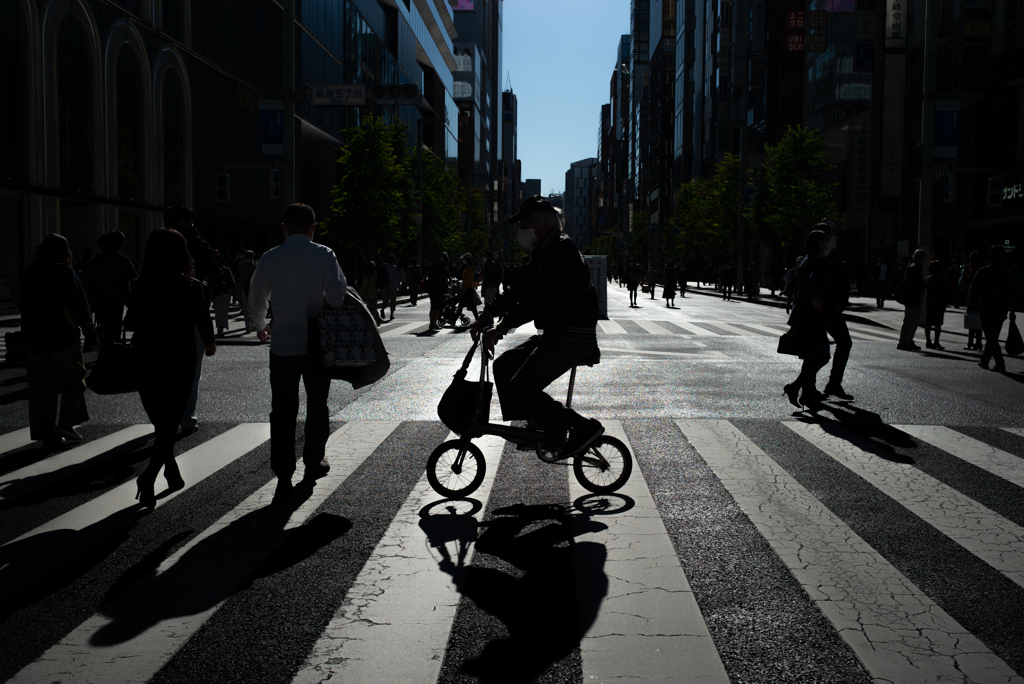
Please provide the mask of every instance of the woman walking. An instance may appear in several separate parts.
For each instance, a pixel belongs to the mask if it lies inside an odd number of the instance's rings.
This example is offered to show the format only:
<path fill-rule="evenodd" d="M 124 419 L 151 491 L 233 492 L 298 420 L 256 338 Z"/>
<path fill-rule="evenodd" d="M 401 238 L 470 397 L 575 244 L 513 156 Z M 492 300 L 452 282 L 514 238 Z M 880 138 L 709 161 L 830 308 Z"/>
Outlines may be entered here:
<path fill-rule="evenodd" d="M 814 411 L 819 407 L 824 396 L 815 389 L 816 374 L 830 359 L 823 308 L 828 286 L 828 275 L 824 258 L 828 252 L 828 236 L 821 230 L 810 231 L 805 241 L 805 251 L 808 257 L 800 266 L 797 272 L 797 294 L 793 310 L 788 322 L 799 343 L 800 353 L 803 362 L 800 373 L 794 382 L 784 387 L 784 393 L 792 404 L 798 408 L 806 407 Z"/>
<path fill-rule="evenodd" d="M 163 469 L 170 493 L 182 489 L 184 482 L 174 458 L 175 435 L 192 388 L 196 358 L 195 330 L 199 331 L 205 347 L 205 356 L 212 356 L 216 351 L 214 332 L 202 286 L 194 277 L 194 266 L 184 237 L 175 230 L 160 228 L 151 234 L 147 241 L 141 276 L 132 294 L 125 323 L 127 328 L 134 331 L 133 344 L 140 383 L 140 399 L 155 429 L 155 442 L 148 466 L 137 480 L 138 488 L 137 498 L 144 507 L 156 507 L 154 488 L 157 475 Z"/>
<path fill-rule="evenodd" d="M 640 276 L 640 269 L 635 260 L 630 259 L 627 264 L 625 273 L 627 289 L 629 294 L 631 307 L 637 307 L 637 290 L 639 286 Z"/>
<path fill-rule="evenodd" d="M 662 296 L 666 301 L 667 308 L 674 308 L 674 301 L 676 294 L 676 271 L 673 261 L 670 260 L 666 262 L 663 279 L 663 292 Z"/>
<path fill-rule="evenodd" d="M 969 293 L 972 282 L 979 269 L 985 265 L 985 261 L 984 257 L 980 251 L 975 250 L 969 254 L 969 263 L 965 272 L 962 277 L 963 283 L 962 291 Z M 975 329 L 968 329 L 968 341 L 965 350 L 971 350 L 982 351 L 982 330 L 979 323 L 979 327 Z M 967 313 L 972 313 L 978 310 L 972 306 L 969 297 L 965 308 Z"/>

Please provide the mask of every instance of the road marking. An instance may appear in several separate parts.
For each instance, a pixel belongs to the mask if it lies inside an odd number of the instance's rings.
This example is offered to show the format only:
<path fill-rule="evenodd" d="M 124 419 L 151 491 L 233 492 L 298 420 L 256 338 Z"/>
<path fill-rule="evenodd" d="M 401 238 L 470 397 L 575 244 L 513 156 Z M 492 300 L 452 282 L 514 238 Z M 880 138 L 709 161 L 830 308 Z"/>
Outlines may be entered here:
<path fill-rule="evenodd" d="M 111 535 L 132 524 L 143 514 L 136 501 L 136 482 L 131 480 L 1 546 L 0 551 L 0 604 Z M 269 439 L 269 423 L 241 424 L 178 456 L 178 465 L 186 484 L 185 489 L 157 498 L 157 506 L 162 506 L 189 488 Z"/>
<path fill-rule="evenodd" d="M 33 441 L 30 436 L 30 428 L 25 428 L 1 435 L 0 436 L 0 455 L 28 445 Z"/>
<path fill-rule="evenodd" d="M 627 331 L 618 323 L 610 319 L 608 320 L 599 320 L 598 323 L 603 333 L 608 334 L 627 334 Z"/>
<path fill-rule="evenodd" d="M 678 321 L 672 321 L 672 324 L 685 330 L 694 335 L 703 336 L 720 336 L 720 334 L 697 326 L 689 323 Z"/>
<path fill-rule="evenodd" d="M 851 434 L 848 438 L 834 436 L 824 431 L 821 425 L 786 421 L 782 424 L 855 473 L 964 548 L 1020 586 L 1024 587 L 1024 529 L 909 464 L 897 463 L 873 453 L 875 448 L 871 443 Z"/>
<path fill-rule="evenodd" d="M 697 353 L 685 352 L 671 352 L 650 350 L 630 349 L 602 347 L 602 352 L 610 352 L 621 353 L 629 355 L 648 355 L 698 359 L 718 361 L 733 361 L 738 360 L 732 358 L 721 352 L 715 351 Z"/>
<path fill-rule="evenodd" d="M 608 527 L 599 531 L 588 531 L 587 521 L 580 516 L 572 516 L 575 540 L 573 547 L 576 559 L 578 603 L 581 607 L 595 603 L 593 596 L 582 596 L 581 590 L 594 591 L 592 573 L 582 578 L 579 568 L 595 563 L 592 554 L 582 554 L 595 544 L 604 547 L 606 554 L 603 571 L 607 579 L 607 588 L 595 615 L 581 615 L 581 650 L 583 681 L 700 682 L 727 684 L 729 679 L 639 466 L 635 463 L 630 479 L 615 495 L 632 499 L 634 506 L 623 513 L 601 516 L 595 520 Z M 604 421 L 606 433 L 619 439 L 632 449 L 619 421 Z M 590 494 L 571 476 L 568 490 L 573 501 Z"/>
<path fill-rule="evenodd" d="M 111 684 L 148 681 L 197 632 L 222 603 L 244 583 L 284 541 L 284 532 L 300 526 L 347 477 L 375 450 L 400 423 L 396 422 L 348 423 L 330 437 L 326 451 L 332 470 L 317 481 L 311 495 L 295 508 L 271 504 L 277 480 L 269 482 L 163 562 L 154 574 L 138 581 L 16 675 L 10 682 L 74 681 L 81 684 Z"/>
<path fill-rule="evenodd" d="M 634 323 L 652 335 L 669 335 L 671 333 L 663 327 L 655 323 L 640 319 L 634 319 Z"/>
<path fill-rule="evenodd" d="M 723 420 L 677 420 L 679 427 L 747 516 L 848 645 L 876 682 L 898 682 L 902 684 L 929 684 L 935 682 L 1020 682 L 1020 678 L 979 640 L 947 614 L 734 426 Z"/>
<path fill-rule="evenodd" d="M 775 329 L 760 325 L 748 323 L 741 323 L 743 326 L 759 331 L 767 333 L 773 336 L 781 336 L 783 333 L 783 331 Z"/>
<path fill-rule="evenodd" d="M 418 321 L 416 322 L 408 323 L 392 328 L 380 333 L 382 338 L 387 337 L 395 337 L 425 325 L 424 321 Z"/>
<path fill-rule="evenodd" d="M 1004 431 L 1020 436 L 1024 437 L 1024 428 L 1002 428 Z"/>
<path fill-rule="evenodd" d="M 891 331 L 887 329 L 875 328 L 866 329 L 862 328 L 858 328 L 856 329 L 850 329 L 851 335 L 854 331 L 862 335 L 868 335 L 888 341 L 899 340 L 899 333 L 895 331 Z"/>
<path fill-rule="evenodd" d="M 153 427 L 147 423 L 132 426 L 117 432 L 83 444 L 67 451 L 56 453 L 43 460 L 7 474 L 0 476 L 0 503 L 7 503 L 50 485 L 86 468 L 111 458 L 134 450 L 150 439 L 153 434 Z"/>
<path fill-rule="evenodd" d="M 848 330 L 851 338 L 867 341 L 878 341 L 891 343 L 894 339 L 893 338 L 876 336 L 863 333 L 853 330 Z"/>
<path fill-rule="evenodd" d="M 705 325 L 711 325 L 736 335 L 749 337 L 751 334 L 749 330 L 745 330 L 736 326 L 718 321 L 706 321 Z"/>
<path fill-rule="evenodd" d="M 505 443 L 501 437 L 487 436 L 475 441 L 487 460 L 484 481 L 471 498 L 481 503 L 477 516 L 460 515 L 455 519 L 436 506 L 430 515 L 420 516 L 421 509 L 446 498 L 432 490 L 424 474 L 404 503 L 346 595 L 345 600 L 312 649 L 293 682 L 307 684 L 331 681 L 371 682 L 432 682 L 438 680 L 450 632 L 461 596 L 454 573 L 461 577 L 472 561 L 478 524 L 486 507 Z M 466 535 L 459 540 L 452 537 L 453 519 L 465 524 Z M 453 432 L 446 439 L 458 439 Z"/>
<path fill-rule="evenodd" d="M 896 428 L 914 437 L 1016 485 L 1024 489 L 1024 460 L 1018 457 L 943 426 L 907 425 L 892 425 Z"/>

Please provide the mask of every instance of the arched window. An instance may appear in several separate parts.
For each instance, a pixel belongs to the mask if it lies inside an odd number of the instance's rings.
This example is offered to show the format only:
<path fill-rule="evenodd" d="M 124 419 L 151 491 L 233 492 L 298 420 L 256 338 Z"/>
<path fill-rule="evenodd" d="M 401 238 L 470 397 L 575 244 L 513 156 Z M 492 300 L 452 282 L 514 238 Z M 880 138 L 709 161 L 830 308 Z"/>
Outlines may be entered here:
<path fill-rule="evenodd" d="M 161 26 L 164 33 L 181 42 L 185 42 L 185 0 L 161 0 Z"/>
<path fill-rule="evenodd" d="M 169 69 L 165 73 L 162 84 L 163 160 L 164 205 L 186 204 L 185 182 L 186 144 L 185 127 L 187 123 L 184 91 L 180 76 L 174 71 Z"/>
<path fill-rule="evenodd" d="M 94 167 L 95 144 L 94 131 L 94 94 L 92 48 L 84 28 L 76 17 L 70 15 L 62 19 L 57 31 L 56 54 L 57 58 L 58 124 L 60 188 L 64 190 L 79 193 L 93 193 L 95 188 Z"/>
<path fill-rule="evenodd" d="M 122 46 L 117 57 L 116 78 L 117 162 L 117 185 L 119 198 L 140 202 L 144 201 L 145 184 L 144 179 L 144 134 L 143 85 L 139 62 L 134 50 Z"/>
<path fill-rule="evenodd" d="M 28 25 L 19 0 L 0 0 L 0 14 L 4 19 L 0 24 L 0 63 L 3 67 L 0 71 L 0 93 L 4 94 L 5 105 L 0 108 L 0 179 L 24 183 L 29 182 L 29 108 L 31 100 L 29 80 L 31 73 L 28 51 Z"/>

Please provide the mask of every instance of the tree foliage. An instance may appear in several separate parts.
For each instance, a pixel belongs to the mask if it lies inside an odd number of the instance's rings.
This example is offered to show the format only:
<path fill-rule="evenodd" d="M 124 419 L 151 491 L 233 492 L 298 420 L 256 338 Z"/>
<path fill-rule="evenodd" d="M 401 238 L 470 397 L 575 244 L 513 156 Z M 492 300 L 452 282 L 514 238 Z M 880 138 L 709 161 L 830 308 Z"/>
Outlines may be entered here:
<path fill-rule="evenodd" d="M 406 126 L 399 122 L 391 123 L 372 115 L 365 118 L 358 128 L 346 129 L 344 137 L 346 142 L 339 159 L 340 177 L 332 192 L 332 208 L 327 227 L 328 235 L 344 246 L 370 254 L 391 251 L 402 251 L 415 237 L 413 156 L 407 145 Z"/>
<path fill-rule="evenodd" d="M 717 260 L 729 258 L 734 253 L 738 231 L 740 190 L 745 191 L 751 180 L 750 172 L 746 172 L 741 182 L 739 157 L 727 153 L 723 159 L 715 165 L 711 176 L 693 178 L 691 182 L 681 186 L 676 195 L 676 208 L 672 217 L 672 226 L 676 232 L 676 257 L 688 253 L 695 253 Z"/>
<path fill-rule="evenodd" d="M 778 144 L 766 146 L 761 172 L 760 186 L 754 198 L 756 208 L 754 224 L 757 236 L 768 242 L 776 242 L 784 247 L 801 244 L 808 228 L 824 217 L 834 215 L 836 207 L 833 200 L 834 184 L 828 183 L 828 175 L 833 167 L 829 163 L 829 156 L 824 140 L 816 136 L 813 129 L 798 125 L 789 127 Z"/>
<path fill-rule="evenodd" d="M 465 252 L 465 242 L 463 232 L 464 215 L 466 210 L 466 197 L 458 176 L 457 172 L 432 155 L 424 152 L 423 167 L 423 240 L 424 260 L 428 262 L 432 259 L 432 254 L 438 251 L 444 251 L 450 255 Z"/>
<path fill-rule="evenodd" d="M 641 261 L 646 261 L 648 256 L 648 247 L 650 227 L 649 215 L 646 211 L 642 210 L 634 214 L 631 221 L 630 231 L 627 238 L 627 246 L 631 258 Z"/>

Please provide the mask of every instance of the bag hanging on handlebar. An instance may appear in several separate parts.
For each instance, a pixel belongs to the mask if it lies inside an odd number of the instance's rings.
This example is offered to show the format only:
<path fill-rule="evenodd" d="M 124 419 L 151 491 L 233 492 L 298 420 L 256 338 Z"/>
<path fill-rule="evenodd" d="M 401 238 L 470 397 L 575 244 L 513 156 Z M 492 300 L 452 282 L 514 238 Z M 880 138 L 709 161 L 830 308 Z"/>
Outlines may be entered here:
<path fill-rule="evenodd" d="M 461 436 L 469 433 L 476 422 L 486 422 L 489 417 L 493 386 L 491 382 L 483 381 L 469 381 L 465 379 L 468 366 L 478 344 L 474 344 L 461 367 L 456 373 L 452 383 L 443 395 L 438 405 L 437 414 L 446 427 Z"/>

